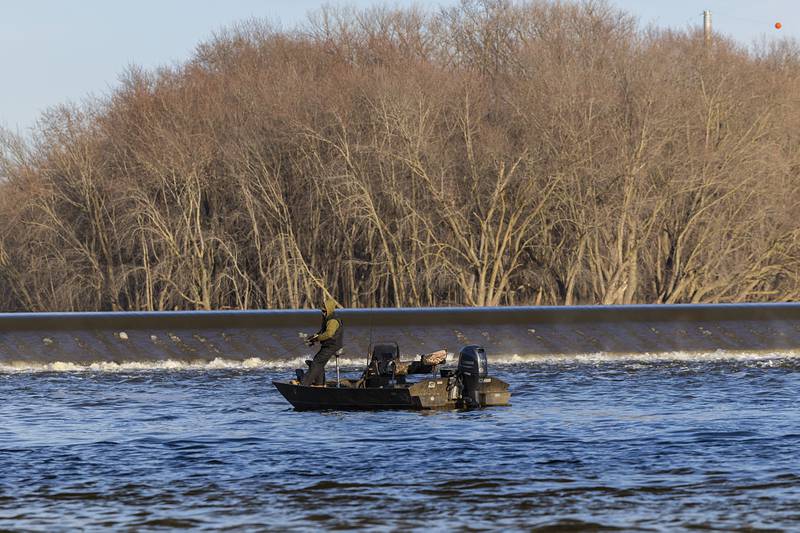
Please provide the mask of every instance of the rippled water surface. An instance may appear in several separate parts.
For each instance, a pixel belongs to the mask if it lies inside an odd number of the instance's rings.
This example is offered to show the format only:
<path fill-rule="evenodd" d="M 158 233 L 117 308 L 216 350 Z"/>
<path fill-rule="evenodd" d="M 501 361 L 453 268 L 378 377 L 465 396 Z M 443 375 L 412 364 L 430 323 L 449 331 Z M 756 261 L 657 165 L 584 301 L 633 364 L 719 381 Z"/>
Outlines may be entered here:
<path fill-rule="evenodd" d="M 197 528 L 290 529 L 367 527 L 375 530 L 477 528 L 577 530 L 600 527 L 651 530 L 766 528 L 797 530 L 800 526 L 800 360 L 793 358 L 738 358 L 734 359 L 630 361 L 559 361 L 493 366 L 493 374 L 511 383 L 513 406 L 470 412 L 295 413 L 271 386 L 271 379 L 287 377 L 288 371 L 267 368 L 0 373 L 0 528 L 36 530 Z"/>

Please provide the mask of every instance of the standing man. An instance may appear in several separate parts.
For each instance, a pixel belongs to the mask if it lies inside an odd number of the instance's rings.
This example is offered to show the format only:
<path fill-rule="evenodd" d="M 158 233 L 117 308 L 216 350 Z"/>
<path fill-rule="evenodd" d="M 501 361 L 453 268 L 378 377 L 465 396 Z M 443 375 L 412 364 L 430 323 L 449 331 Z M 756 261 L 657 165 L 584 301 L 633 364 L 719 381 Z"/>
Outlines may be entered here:
<path fill-rule="evenodd" d="M 307 373 L 302 377 L 301 384 L 305 386 L 314 385 L 325 386 L 324 368 L 331 357 L 343 347 L 343 329 L 341 321 L 335 315 L 336 302 L 332 299 L 327 297 L 324 304 L 322 324 L 318 333 L 308 338 L 308 342 L 312 345 L 316 342 L 320 342 L 320 349 L 314 357 Z"/>

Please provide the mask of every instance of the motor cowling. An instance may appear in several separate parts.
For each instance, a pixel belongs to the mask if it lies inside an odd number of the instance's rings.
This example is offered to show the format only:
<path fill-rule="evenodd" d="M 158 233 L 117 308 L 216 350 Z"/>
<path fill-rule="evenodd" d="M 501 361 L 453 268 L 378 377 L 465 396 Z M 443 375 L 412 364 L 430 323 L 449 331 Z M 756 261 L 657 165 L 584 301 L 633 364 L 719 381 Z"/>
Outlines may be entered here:
<path fill-rule="evenodd" d="M 488 367 L 486 353 L 484 348 L 477 345 L 470 345 L 462 348 L 459 354 L 457 373 L 461 382 L 461 393 L 462 399 L 468 407 L 480 407 L 480 402 L 479 391 L 482 380 L 488 375 Z"/>
<path fill-rule="evenodd" d="M 391 375 L 393 370 L 400 359 L 399 346 L 395 343 L 382 343 L 373 345 L 371 357 L 371 361 L 379 375 L 386 376 Z"/>
<path fill-rule="evenodd" d="M 369 365 L 367 371 L 367 387 L 380 387 L 388 385 L 394 385 L 395 381 L 404 382 L 405 376 L 396 377 L 398 363 L 400 362 L 400 355 L 399 346 L 395 343 L 386 342 L 373 345 Z"/>

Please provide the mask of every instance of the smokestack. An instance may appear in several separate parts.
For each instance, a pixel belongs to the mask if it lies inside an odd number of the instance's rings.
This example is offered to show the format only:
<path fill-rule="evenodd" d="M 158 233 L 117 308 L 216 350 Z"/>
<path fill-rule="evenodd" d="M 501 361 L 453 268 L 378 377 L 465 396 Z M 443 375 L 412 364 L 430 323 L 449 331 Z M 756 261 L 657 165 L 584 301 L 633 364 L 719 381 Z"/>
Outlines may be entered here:
<path fill-rule="evenodd" d="M 710 45 L 712 36 L 712 27 L 711 16 L 712 14 L 710 10 L 706 10 L 703 12 L 704 36 L 706 45 Z"/>

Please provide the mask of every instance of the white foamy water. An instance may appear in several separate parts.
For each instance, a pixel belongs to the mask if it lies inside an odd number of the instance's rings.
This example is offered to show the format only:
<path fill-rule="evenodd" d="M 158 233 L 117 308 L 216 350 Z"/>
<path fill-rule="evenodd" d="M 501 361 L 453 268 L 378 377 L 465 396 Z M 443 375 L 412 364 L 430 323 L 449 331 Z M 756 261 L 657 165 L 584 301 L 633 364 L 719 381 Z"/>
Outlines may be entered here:
<path fill-rule="evenodd" d="M 209 360 L 182 361 L 169 359 L 160 361 L 143 361 L 123 362 L 101 361 L 85 363 L 57 361 L 53 362 L 0 361 L 0 373 L 39 372 L 124 372 L 147 371 L 194 371 L 231 369 L 236 370 L 261 369 L 279 369 L 304 368 L 307 357 L 283 360 L 267 360 L 255 357 L 242 360 L 237 360 L 222 358 L 216 358 Z M 348 358 L 340 358 L 340 367 L 357 367 L 362 366 L 367 362 L 365 358 L 352 359 Z M 334 360 L 328 363 L 328 369 L 334 368 Z"/>
<path fill-rule="evenodd" d="M 776 351 L 735 351 L 718 350 L 711 352 L 682 351 L 643 353 L 610 353 L 602 352 L 579 354 L 516 354 L 495 356 L 489 358 L 490 362 L 496 364 L 547 364 L 571 362 L 577 363 L 596 364 L 607 362 L 658 362 L 683 361 L 688 362 L 733 361 L 752 361 L 794 358 L 800 357 L 800 351 L 796 350 Z"/>
<path fill-rule="evenodd" d="M 305 368 L 304 357 L 283 360 L 265 359 L 255 357 L 239 360 L 218 357 L 210 360 L 183 361 L 170 359 L 158 361 L 138 361 L 124 362 L 100 361 L 83 363 L 63 361 L 45 362 L 11 361 L 0 361 L 0 373 L 73 372 L 111 372 L 162 371 L 171 372 L 192 371 L 279 369 Z M 555 355 L 551 354 L 526 354 L 490 355 L 489 360 L 490 364 L 506 365 L 575 363 L 576 364 L 600 364 L 610 362 L 667 362 L 764 361 L 796 358 L 800 357 L 800 351 L 794 350 L 788 351 L 738 352 L 718 350 L 713 352 L 686 352 L 638 353 L 625 354 L 600 352 L 596 353 Z M 347 358 L 339 358 L 340 368 L 363 368 L 366 362 L 366 357 Z M 448 352 L 447 364 L 453 364 L 457 357 L 453 354 Z M 334 359 L 327 364 L 327 370 L 331 371 L 334 367 Z"/>

